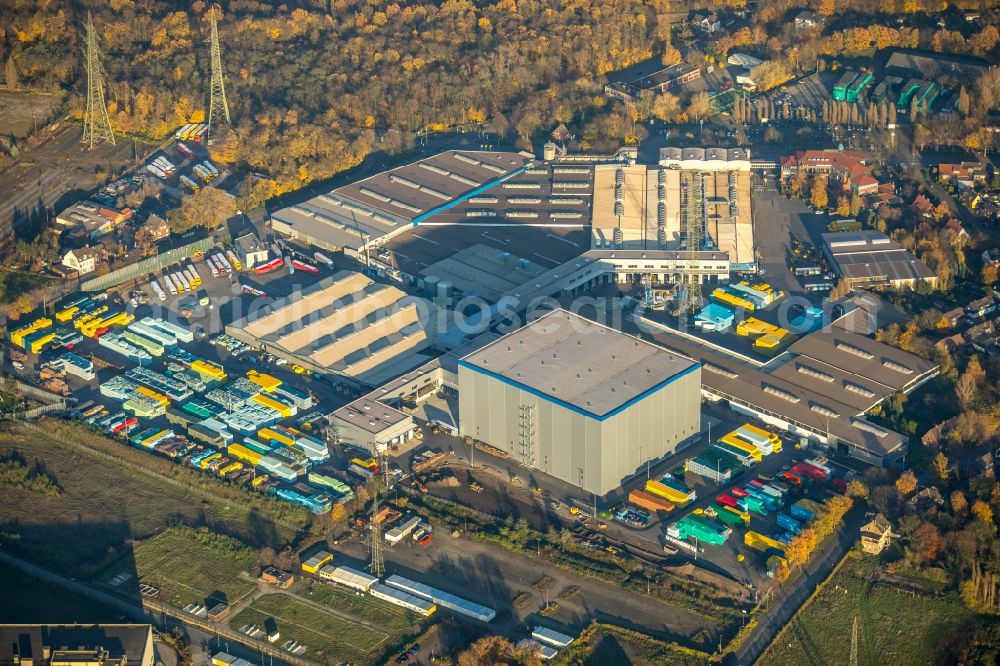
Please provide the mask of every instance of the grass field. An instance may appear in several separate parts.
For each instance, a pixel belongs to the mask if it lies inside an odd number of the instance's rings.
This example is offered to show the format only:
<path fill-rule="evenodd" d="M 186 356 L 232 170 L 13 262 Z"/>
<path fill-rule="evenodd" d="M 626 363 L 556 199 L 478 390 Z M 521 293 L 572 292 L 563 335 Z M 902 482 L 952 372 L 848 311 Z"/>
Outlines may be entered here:
<path fill-rule="evenodd" d="M 870 584 L 869 579 L 875 564 L 851 554 L 842 567 L 790 625 L 781 632 L 759 662 L 763 666 L 820 666 L 849 663 L 855 617 L 858 625 L 858 665 L 875 666 L 879 664 L 914 665 L 935 663 L 935 649 L 939 637 L 952 628 L 969 623 L 973 616 L 954 595 L 937 597 L 914 594 L 881 584 Z"/>
<path fill-rule="evenodd" d="M 326 613 L 321 608 L 300 601 L 291 596 L 279 593 L 263 596 L 230 620 L 230 626 L 237 630 L 247 624 L 254 624 L 263 628 L 274 624 L 280 633 L 278 646 L 290 639 L 296 640 L 306 646 L 308 651 L 301 656 L 306 659 L 325 664 L 339 664 L 347 661 L 359 663 L 375 663 L 381 659 L 385 650 L 392 643 L 394 635 L 389 629 L 363 625 L 336 614 L 332 609 Z"/>
<path fill-rule="evenodd" d="M 597 624 L 585 629 L 576 641 L 567 648 L 561 650 L 552 663 L 558 666 L 578 665 L 591 666 L 617 666 L 621 664 L 642 664 L 652 666 L 705 666 L 710 662 L 707 654 L 684 649 L 677 646 L 631 630 L 609 624 Z"/>
<path fill-rule="evenodd" d="M 122 613 L 114 609 L 72 592 L 62 587 L 27 575 L 19 569 L 0 564 L 0 587 L 3 591 L 3 601 L 0 605 L 0 624 L 49 623 L 111 623 L 121 621 Z"/>
<path fill-rule="evenodd" d="M 312 600 L 386 629 L 400 632 L 418 630 L 421 618 L 408 610 L 370 596 L 359 596 L 347 590 L 327 585 L 314 584 L 303 595 Z"/>
<path fill-rule="evenodd" d="M 179 607 L 195 602 L 211 607 L 212 602 L 223 601 L 233 605 L 256 590 L 256 583 L 239 577 L 244 570 L 256 575 L 257 567 L 255 552 L 235 540 L 185 527 L 172 527 L 153 538 L 138 544 L 134 548 L 136 570 L 141 581 L 159 588 L 160 598 Z"/>
<path fill-rule="evenodd" d="M 0 485 L 0 546 L 53 570 L 80 578 L 88 578 L 116 561 L 131 559 L 130 540 L 147 538 L 178 522 L 219 524 L 234 532 L 249 534 L 274 531 L 283 539 L 292 537 L 290 531 L 248 511 L 241 504 L 206 501 L 202 495 L 157 478 L 95 457 L 53 440 L 43 439 L 37 432 L 15 425 L 0 433 L 0 457 L 17 449 L 31 463 L 42 460 L 64 491 L 60 496 L 49 497 Z"/>

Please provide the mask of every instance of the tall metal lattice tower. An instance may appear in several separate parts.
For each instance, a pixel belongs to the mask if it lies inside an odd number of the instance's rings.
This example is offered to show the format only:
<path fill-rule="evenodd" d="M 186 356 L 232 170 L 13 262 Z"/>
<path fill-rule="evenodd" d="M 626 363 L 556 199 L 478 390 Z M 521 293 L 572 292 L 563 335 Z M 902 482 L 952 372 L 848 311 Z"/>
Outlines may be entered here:
<path fill-rule="evenodd" d="M 88 149 L 92 150 L 94 146 L 104 141 L 109 141 L 115 146 L 115 140 L 107 110 L 105 99 L 105 72 L 101 62 L 101 53 L 99 48 L 97 34 L 89 11 L 87 19 L 84 51 L 87 81 L 87 98 L 84 116 L 83 143 L 87 144 Z"/>
<path fill-rule="evenodd" d="M 213 119 L 219 120 L 220 113 L 226 123 L 230 125 L 230 117 L 224 85 L 220 46 L 217 27 L 216 10 L 213 5 L 210 20 L 211 83 L 210 88 L 210 104 L 206 142 L 211 136 Z"/>
<path fill-rule="evenodd" d="M 702 250 L 706 217 L 704 173 L 689 171 L 682 171 L 680 181 L 680 201 L 681 229 L 684 249 L 694 252 Z M 677 315 L 698 311 L 702 304 L 700 276 L 694 269 L 698 261 L 691 261 L 689 267 L 682 272 L 680 288 L 678 292 Z"/>
<path fill-rule="evenodd" d="M 370 555 L 370 561 L 368 567 L 371 574 L 379 578 L 383 577 L 385 573 L 383 549 L 383 535 L 381 522 L 370 520 L 370 541 L 369 545 Z M 379 507 L 378 498 L 376 495 L 372 510 L 372 517 L 378 514 Z"/>

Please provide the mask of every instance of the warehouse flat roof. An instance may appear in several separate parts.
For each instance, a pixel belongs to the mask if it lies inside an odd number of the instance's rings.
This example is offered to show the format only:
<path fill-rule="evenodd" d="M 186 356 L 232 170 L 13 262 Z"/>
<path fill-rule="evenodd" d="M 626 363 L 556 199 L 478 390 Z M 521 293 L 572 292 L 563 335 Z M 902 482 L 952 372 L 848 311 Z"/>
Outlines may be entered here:
<path fill-rule="evenodd" d="M 681 376 L 697 369 L 698 365 L 689 359 L 562 309 L 558 309 L 544 315 L 535 321 L 464 357 L 459 364 L 504 381 L 593 418 L 604 419 Z"/>
<path fill-rule="evenodd" d="M 890 281 L 924 279 L 935 278 L 935 273 L 928 267 L 895 241 L 880 233 L 871 231 L 828 233 L 822 235 L 823 240 L 839 271 L 846 278 L 856 280 L 865 280 L 884 279 Z"/>

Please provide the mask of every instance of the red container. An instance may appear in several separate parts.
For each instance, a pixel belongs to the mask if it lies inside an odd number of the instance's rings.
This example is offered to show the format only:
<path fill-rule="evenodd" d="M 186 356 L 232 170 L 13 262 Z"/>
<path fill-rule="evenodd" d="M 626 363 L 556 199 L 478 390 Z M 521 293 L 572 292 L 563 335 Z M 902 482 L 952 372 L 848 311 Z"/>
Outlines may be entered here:
<path fill-rule="evenodd" d="M 785 471 L 783 474 L 783 478 L 792 483 L 798 486 L 802 486 L 802 478 L 794 473 Z"/>
<path fill-rule="evenodd" d="M 740 488 L 733 488 L 730 493 L 735 496 L 740 498 L 749 496 L 748 492 Z"/>
<path fill-rule="evenodd" d="M 730 506 L 728 507 L 739 509 L 739 506 L 735 498 L 728 494 L 723 494 L 716 497 L 716 503 L 722 506 Z"/>

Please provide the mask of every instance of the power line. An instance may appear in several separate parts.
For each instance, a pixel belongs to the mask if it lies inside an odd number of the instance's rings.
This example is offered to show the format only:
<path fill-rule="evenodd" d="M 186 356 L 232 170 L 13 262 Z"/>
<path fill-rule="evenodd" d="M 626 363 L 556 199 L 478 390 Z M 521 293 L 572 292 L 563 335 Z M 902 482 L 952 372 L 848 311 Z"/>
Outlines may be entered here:
<path fill-rule="evenodd" d="M 82 142 L 87 144 L 88 150 L 92 150 L 97 144 L 108 141 L 115 146 L 115 140 L 107 110 L 105 98 L 105 71 L 101 63 L 101 53 L 99 48 L 97 35 L 90 11 L 87 17 L 84 54 L 87 80 L 87 100 L 83 119 L 84 123 Z"/>
<path fill-rule="evenodd" d="M 229 111 L 226 97 L 221 59 L 221 52 L 218 34 L 216 14 L 216 9 L 213 5 L 210 16 L 210 37 L 211 71 L 210 96 L 210 105 L 206 138 L 206 144 L 211 136 L 213 118 L 221 114 L 227 124 L 231 124 Z"/>

